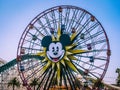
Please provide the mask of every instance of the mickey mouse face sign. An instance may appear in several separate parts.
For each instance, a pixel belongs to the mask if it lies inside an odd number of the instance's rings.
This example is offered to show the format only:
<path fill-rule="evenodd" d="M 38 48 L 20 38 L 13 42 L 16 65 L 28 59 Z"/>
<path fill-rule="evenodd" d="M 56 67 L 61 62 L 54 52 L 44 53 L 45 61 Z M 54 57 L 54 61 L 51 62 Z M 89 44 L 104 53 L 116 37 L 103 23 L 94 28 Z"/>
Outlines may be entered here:
<path fill-rule="evenodd" d="M 49 50 L 47 52 L 47 56 L 51 61 L 56 62 L 57 62 L 64 56 L 65 50 L 62 49 L 62 44 L 60 42 L 54 43 L 54 42 L 50 44 L 48 48 Z"/>
<path fill-rule="evenodd" d="M 71 41 L 70 42 L 70 38 L 67 34 L 63 34 L 60 36 L 60 40 L 58 41 L 52 41 L 52 37 L 50 36 L 45 36 L 42 40 L 42 46 L 45 47 L 46 47 L 46 54 L 49 60 L 51 60 L 53 62 L 58 62 L 59 61 L 64 57 L 65 53 L 65 46 L 69 45 Z"/>

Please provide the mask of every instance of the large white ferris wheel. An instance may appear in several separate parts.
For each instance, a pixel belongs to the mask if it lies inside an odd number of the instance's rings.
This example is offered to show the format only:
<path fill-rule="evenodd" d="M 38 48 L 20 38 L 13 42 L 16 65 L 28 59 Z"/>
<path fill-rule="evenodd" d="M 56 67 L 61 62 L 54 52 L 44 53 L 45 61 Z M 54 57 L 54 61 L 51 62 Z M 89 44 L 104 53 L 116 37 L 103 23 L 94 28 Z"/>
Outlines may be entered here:
<path fill-rule="evenodd" d="M 18 70 L 24 86 L 29 90 L 33 90 L 29 84 L 32 79 L 35 78 L 38 80 L 39 84 L 37 87 L 37 90 L 46 90 L 57 85 L 60 86 L 65 86 L 67 90 L 69 87 L 73 90 L 77 89 L 75 88 L 80 88 L 80 85 L 83 83 L 91 84 L 92 82 L 87 77 L 102 80 L 107 70 L 109 62 L 111 52 L 110 51 L 109 41 L 106 33 L 102 25 L 97 19 L 96 17 L 87 11 L 81 8 L 74 6 L 66 5 L 63 5 L 59 6 L 53 7 L 44 11 L 35 17 L 28 25 L 25 29 L 22 35 L 18 46 L 17 55 L 17 62 Z M 81 79 L 80 80 L 81 84 L 77 85 L 76 82 L 77 84 L 78 75 Z"/>

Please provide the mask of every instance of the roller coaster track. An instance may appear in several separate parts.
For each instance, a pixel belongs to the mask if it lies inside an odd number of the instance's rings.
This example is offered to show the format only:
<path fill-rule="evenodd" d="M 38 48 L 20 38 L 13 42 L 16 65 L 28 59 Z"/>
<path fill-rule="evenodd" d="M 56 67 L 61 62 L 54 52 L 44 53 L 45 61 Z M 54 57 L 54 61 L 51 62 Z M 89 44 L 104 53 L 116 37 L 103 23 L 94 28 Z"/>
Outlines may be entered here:
<path fill-rule="evenodd" d="M 108 84 L 104 82 L 102 82 L 105 86 L 111 88 L 113 90 L 120 90 L 120 87 L 109 84 Z"/>
<path fill-rule="evenodd" d="M 17 59 L 16 58 L 11 61 L 1 66 L 0 67 L 0 74 L 5 71 L 17 64 Z M 26 55 L 21 56 L 21 60 L 27 60 L 25 59 L 35 58 L 39 60 L 41 60 L 45 58 L 37 55 L 30 55 L 26 54 Z"/>
<path fill-rule="evenodd" d="M 102 85 L 103 83 L 105 87 L 106 85 L 107 88 L 111 88 L 107 90 L 120 90 L 120 87 L 114 85 L 108 84 L 103 81 L 101 81 Z M 91 79 L 93 81 L 98 81 L 96 79 L 90 78 L 88 79 Z M 89 85 L 89 87 L 90 87 L 90 86 Z"/>

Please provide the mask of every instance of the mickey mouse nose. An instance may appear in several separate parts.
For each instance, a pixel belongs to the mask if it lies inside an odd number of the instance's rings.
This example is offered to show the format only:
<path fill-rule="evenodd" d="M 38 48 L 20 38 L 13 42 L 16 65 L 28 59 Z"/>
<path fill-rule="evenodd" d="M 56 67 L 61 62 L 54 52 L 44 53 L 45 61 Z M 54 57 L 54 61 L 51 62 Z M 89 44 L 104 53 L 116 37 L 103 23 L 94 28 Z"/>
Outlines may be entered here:
<path fill-rule="evenodd" d="M 57 55 L 59 53 L 55 52 L 54 51 L 54 55 Z"/>

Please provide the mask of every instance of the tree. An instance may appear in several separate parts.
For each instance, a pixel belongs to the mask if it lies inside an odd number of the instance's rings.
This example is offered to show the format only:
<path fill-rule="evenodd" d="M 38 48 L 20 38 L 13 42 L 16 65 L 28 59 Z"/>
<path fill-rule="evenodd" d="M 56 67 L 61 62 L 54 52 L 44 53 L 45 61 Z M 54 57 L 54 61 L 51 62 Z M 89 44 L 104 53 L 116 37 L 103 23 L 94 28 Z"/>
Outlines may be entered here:
<path fill-rule="evenodd" d="M 35 79 L 31 80 L 30 86 L 34 88 L 34 90 L 36 90 L 36 86 L 38 85 L 38 79 L 37 78 L 33 78 Z"/>
<path fill-rule="evenodd" d="M 80 89 L 82 86 L 81 81 L 80 80 L 76 78 L 74 82 L 75 83 L 75 87 Z"/>
<path fill-rule="evenodd" d="M 10 87 L 10 85 L 13 89 L 14 90 L 15 90 L 15 86 L 18 87 L 20 87 L 20 83 L 18 79 L 15 77 L 8 82 L 8 87 Z"/>
<path fill-rule="evenodd" d="M 98 90 L 100 90 L 104 88 L 104 85 L 100 79 L 97 79 L 94 83 L 93 89 L 94 88 L 98 88 Z"/>
<path fill-rule="evenodd" d="M 118 73 L 117 79 L 116 80 L 117 86 L 120 86 L 120 68 L 117 68 L 116 71 L 116 73 Z"/>

